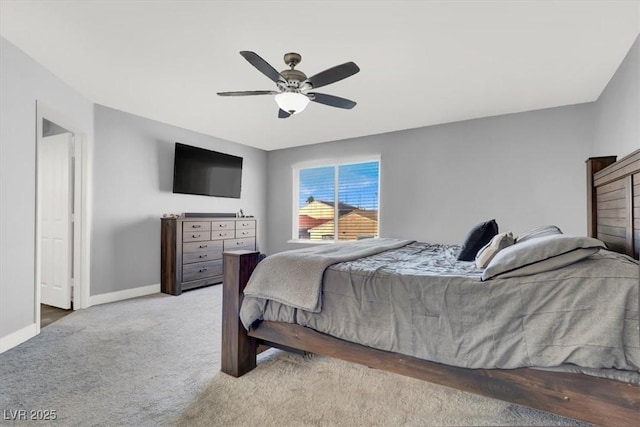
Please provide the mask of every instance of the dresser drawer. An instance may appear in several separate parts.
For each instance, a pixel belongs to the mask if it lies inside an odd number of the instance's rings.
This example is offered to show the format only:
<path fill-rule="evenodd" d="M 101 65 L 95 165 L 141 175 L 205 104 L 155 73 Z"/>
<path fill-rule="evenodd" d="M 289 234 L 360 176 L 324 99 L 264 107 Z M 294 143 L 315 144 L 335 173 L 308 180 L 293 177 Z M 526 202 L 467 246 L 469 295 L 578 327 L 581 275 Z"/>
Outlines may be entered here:
<path fill-rule="evenodd" d="M 235 237 L 234 230 L 232 229 L 227 229 L 215 230 L 215 229 L 211 231 L 211 240 L 218 240 L 234 238 Z"/>
<path fill-rule="evenodd" d="M 211 260 L 222 259 L 222 250 L 213 252 L 206 252 L 184 253 L 183 256 L 183 264 L 188 264 L 196 262 L 208 261 Z"/>
<path fill-rule="evenodd" d="M 251 238 L 234 239 L 224 240 L 224 251 L 235 250 L 255 250 L 255 237 L 249 237 Z"/>
<path fill-rule="evenodd" d="M 254 220 L 238 220 L 236 221 L 235 222 L 235 228 L 236 230 L 243 229 L 255 229 L 256 227 L 256 221 Z"/>
<path fill-rule="evenodd" d="M 251 229 L 236 229 L 235 234 L 235 238 L 239 239 L 241 238 L 254 237 L 256 236 L 256 232 L 255 228 Z"/>
<path fill-rule="evenodd" d="M 183 234 L 183 242 L 190 242 L 205 241 L 210 240 L 210 232 L 208 231 L 184 231 Z"/>
<path fill-rule="evenodd" d="M 200 221 L 196 222 L 190 221 L 188 223 L 186 220 L 183 224 L 183 232 L 192 231 L 207 231 L 211 230 L 211 222 L 207 221 L 206 222 Z"/>
<path fill-rule="evenodd" d="M 200 252 L 222 251 L 223 247 L 223 243 L 219 241 L 208 241 L 204 242 L 183 243 L 183 253 Z"/>
<path fill-rule="evenodd" d="M 233 233 L 235 226 L 235 221 L 212 221 L 211 224 L 211 231 L 213 232 L 218 231 L 231 230 Z"/>
<path fill-rule="evenodd" d="M 205 242 L 201 242 L 185 243 L 183 246 L 183 264 L 220 259 L 222 258 L 223 245 L 222 241 L 207 241 Z"/>
<path fill-rule="evenodd" d="M 183 266 L 183 275 L 182 280 L 186 282 L 205 278 L 209 277 L 222 275 L 223 271 L 223 263 L 222 258 L 218 260 L 188 264 Z"/>

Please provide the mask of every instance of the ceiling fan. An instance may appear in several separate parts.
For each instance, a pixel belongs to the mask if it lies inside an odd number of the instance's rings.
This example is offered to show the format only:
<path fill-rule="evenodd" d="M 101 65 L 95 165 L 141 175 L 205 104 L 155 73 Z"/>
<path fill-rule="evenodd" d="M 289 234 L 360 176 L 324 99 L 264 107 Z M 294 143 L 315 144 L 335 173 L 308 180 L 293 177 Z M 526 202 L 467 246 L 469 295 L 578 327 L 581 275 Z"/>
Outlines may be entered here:
<path fill-rule="evenodd" d="M 277 85 L 277 90 L 238 91 L 232 92 L 218 92 L 218 96 L 275 95 L 275 100 L 279 107 L 278 118 L 287 118 L 304 110 L 310 101 L 312 101 L 334 107 L 346 109 L 350 109 L 357 105 L 354 101 L 336 96 L 309 91 L 341 80 L 351 76 L 360 71 L 359 67 L 353 62 L 348 62 L 331 68 L 309 77 L 299 70 L 293 69 L 301 60 L 301 55 L 297 53 L 285 53 L 284 62 L 291 68 L 279 72 L 253 51 L 241 51 L 240 53 L 245 59 Z"/>

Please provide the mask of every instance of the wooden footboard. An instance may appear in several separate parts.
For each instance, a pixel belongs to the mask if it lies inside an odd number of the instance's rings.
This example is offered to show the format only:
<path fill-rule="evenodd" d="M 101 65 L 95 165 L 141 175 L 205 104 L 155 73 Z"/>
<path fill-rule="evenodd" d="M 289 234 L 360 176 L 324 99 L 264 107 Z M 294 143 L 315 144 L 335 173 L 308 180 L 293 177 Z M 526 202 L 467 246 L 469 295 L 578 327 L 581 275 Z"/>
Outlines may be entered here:
<path fill-rule="evenodd" d="M 599 425 L 624 426 L 640 426 L 640 386 L 578 374 L 543 371 L 527 368 L 508 370 L 465 369 L 426 361 L 412 357 L 371 348 L 346 341 L 294 324 L 265 321 L 249 333 L 240 325 L 239 312 L 244 288 L 258 260 L 258 252 L 237 251 L 224 254 L 225 271 L 223 297 L 222 371 L 236 377 L 241 376 L 256 366 L 256 350 L 259 344 L 273 345 L 277 347 L 325 355 L 481 395 L 506 401 Z"/>
<path fill-rule="evenodd" d="M 299 325 L 275 322 L 264 322 L 249 334 L 257 339 L 280 343 L 312 353 L 325 355 L 441 385 L 484 396 L 493 398 L 600 425 L 621 426 L 640 426 L 640 387 L 612 380 L 602 379 L 580 374 L 553 372 L 525 368 L 509 370 L 466 369 L 430 362 L 417 358 L 375 349 L 338 339 Z"/>

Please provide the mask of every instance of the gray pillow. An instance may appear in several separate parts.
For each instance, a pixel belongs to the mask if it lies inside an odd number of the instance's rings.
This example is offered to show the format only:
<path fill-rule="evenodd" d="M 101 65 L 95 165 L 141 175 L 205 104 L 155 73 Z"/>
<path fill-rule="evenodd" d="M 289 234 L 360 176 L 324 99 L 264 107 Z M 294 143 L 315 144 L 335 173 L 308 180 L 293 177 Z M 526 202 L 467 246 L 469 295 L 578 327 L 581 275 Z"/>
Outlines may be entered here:
<path fill-rule="evenodd" d="M 516 237 L 515 241 L 516 243 L 523 242 L 530 239 L 535 238 L 547 236 L 551 235 L 562 234 L 560 228 L 554 225 L 548 225 L 533 229 L 521 235 Z"/>
<path fill-rule="evenodd" d="M 511 232 L 506 233 L 502 233 L 495 235 L 489 243 L 479 250 L 475 258 L 475 262 L 478 269 L 484 269 L 495 256 L 498 252 L 515 243 L 514 238 Z"/>
<path fill-rule="evenodd" d="M 493 237 L 498 233 L 498 225 L 494 218 L 492 220 L 481 223 L 471 229 L 461 247 L 457 260 L 462 261 L 474 261 L 478 251 L 485 245 L 490 242 Z"/>
<path fill-rule="evenodd" d="M 593 254 L 601 248 L 607 247 L 602 241 L 588 237 L 573 236 L 562 234 L 556 234 L 519 242 L 498 252 L 483 272 L 481 280 L 488 280 L 492 278 L 502 278 L 524 276 L 552 270 L 574 263 Z"/>

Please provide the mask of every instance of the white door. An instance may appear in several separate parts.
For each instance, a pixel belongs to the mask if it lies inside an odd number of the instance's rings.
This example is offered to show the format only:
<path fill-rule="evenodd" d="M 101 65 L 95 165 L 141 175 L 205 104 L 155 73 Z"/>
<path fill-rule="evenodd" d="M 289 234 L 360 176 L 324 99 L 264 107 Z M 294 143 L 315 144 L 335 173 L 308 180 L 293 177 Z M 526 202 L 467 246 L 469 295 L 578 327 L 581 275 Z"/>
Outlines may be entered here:
<path fill-rule="evenodd" d="M 72 133 L 65 133 L 42 138 L 38 147 L 38 168 L 41 239 L 41 303 L 69 310 L 71 306 L 72 256 L 72 224 L 71 220 L 72 210 L 72 181 L 71 177 L 72 169 L 71 157 L 72 149 Z"/>

